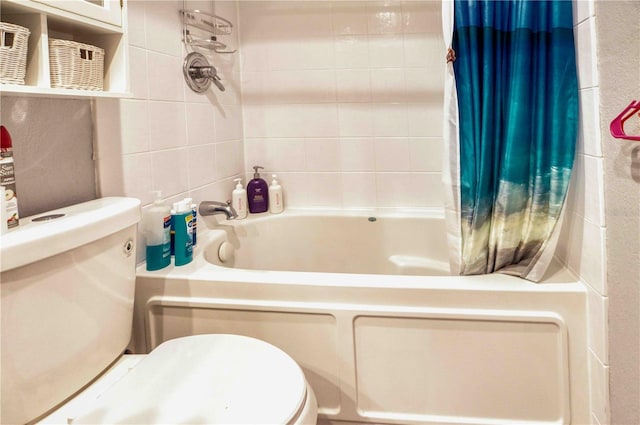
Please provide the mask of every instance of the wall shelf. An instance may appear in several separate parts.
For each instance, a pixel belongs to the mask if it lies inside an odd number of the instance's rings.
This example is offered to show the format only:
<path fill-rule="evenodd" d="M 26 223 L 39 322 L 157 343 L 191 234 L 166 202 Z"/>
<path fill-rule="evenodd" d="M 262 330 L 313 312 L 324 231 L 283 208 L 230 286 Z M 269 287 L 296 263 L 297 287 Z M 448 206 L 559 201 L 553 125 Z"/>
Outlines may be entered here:
<path fill-rule="evenodd" d="M 31 33 L 29 37 L 25 85 L 11 84 L 0 84 L 0 91 L 5 94 L 52 97 L 72 97 L 79 98 L 130 97 L 128 79 L 128 45 L 125 28 L 126 2 L 121 8 L 119 0 L 105 0 L 104 8 L 82 0 L 0 0 L 0 17 L 2 21 L 20 25 L 29 29 Z M 49 67 L 49 38 L 69 40 L 101 47 L 105 51 L 104 66 L 104 87 L 102 91 L 52 88 Z"/>

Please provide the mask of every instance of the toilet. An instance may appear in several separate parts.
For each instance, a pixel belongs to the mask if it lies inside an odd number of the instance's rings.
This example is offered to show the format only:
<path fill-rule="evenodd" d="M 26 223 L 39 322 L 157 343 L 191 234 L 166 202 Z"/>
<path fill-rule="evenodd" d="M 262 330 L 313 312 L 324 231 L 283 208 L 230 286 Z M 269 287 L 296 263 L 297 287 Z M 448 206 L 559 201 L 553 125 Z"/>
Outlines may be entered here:
<path fill-rule="evenodd" d="M 140 217 L 140 204 L 138 199 L 113 197 L 95 200 L 20 220 L 19 227 L 2 236 L 0 263 L 1 305 L 1 398 L 0 423 L 116 424 L 120 423 L 159 424 L 316 424 L 318 403 L 298 364 L 282 350 L 264 341 L 240 335 L 218 334 L 193 335 L 166 341 L 146 355 L 123 354 L 131 336 L 136 258 L 136 227 Z"/>

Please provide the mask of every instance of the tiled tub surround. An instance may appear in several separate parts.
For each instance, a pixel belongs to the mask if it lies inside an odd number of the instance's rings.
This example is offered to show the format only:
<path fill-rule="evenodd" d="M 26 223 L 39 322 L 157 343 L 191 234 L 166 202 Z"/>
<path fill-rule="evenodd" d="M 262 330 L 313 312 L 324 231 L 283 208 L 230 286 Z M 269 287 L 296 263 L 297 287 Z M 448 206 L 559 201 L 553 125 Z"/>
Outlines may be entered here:
<path fill-rule="evenodd" d="M 239 8 L 245 147 L 245 171 L 257 164 L 266 166 L 265 175 L 277 173 L 285 189 L 286 205 L 300 207 L 429 207 L 442 205 L 441 175 L 443 78 L 445 49 L 442 38 L 440 2 L 305 1 L 283 2 L 240 1 Z"/>
<path fill-rule="evenodd" d="M 168 0 L 158 1 L 133 0 L 128 2 L 128 14 L 131 98 L 118 101 L 97 101 L 97 166 L 100 174 L 99 189 L 102 196 L 126 194 L 141 199 L 144 205 L 151 203 L 151 190 L 159 190 L 172 202 L 191 196 L 196 201 L 211 199 L 227 200 L 235 177 L 242 175 L 244 165 L 239 55 L 218 55 L 207 53 L 208 58 L 218 70 L 226 89 L 201 95 L 192 92 L 185 83 L 182 73 L 182 63 L 187 51 L 182 42 L 180 15 L 178 11 L 183 8 L 198 9 L 223 15 L 237 25 L 237 3 L 232 1 L 221 2 Z M 237 49 L 237 26 L 228 43 Z"/>

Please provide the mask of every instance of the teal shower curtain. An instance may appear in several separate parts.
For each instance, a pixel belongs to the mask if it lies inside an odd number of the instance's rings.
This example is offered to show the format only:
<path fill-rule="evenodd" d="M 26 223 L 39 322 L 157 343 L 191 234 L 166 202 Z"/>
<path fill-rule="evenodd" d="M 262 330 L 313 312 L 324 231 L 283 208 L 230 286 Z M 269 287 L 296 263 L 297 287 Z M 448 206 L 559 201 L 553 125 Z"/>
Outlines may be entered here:
<path fill-rule="evenodd" d="M 548 0 L 544 1 L 522 0 L 455 0 L 442 5 L 445 12 L 445 39 L 455 51 L 456 61 L 447 65 L 446 116 L 445 138 L 449 146 L 444 178 L 449 188 L 447 211 L 453 269 L 463 275 L 503 272 L 538 282 L 552 258 L 574 158 L 578 121 L 578 96 L 571 1 Z"/>

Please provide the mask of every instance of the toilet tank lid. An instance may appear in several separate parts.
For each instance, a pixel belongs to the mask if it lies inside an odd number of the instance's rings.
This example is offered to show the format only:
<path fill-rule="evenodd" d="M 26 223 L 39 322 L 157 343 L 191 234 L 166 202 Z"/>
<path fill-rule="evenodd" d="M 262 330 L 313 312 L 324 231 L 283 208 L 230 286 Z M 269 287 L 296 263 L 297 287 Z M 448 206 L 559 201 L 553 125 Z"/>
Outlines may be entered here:
<path fill-rule="evenodd" d="M 122 197 L 105 197 L 20 219 L 20 225 L 1 236 L 0 250 L 0 271 L 3 272 L 44 259 L 100 239 L 137 223 L 141 216 L 139 199 Z M 43 221 L 36 221 L 41 217 L 58 215 L 65 214 L 61 217 Z"/>

